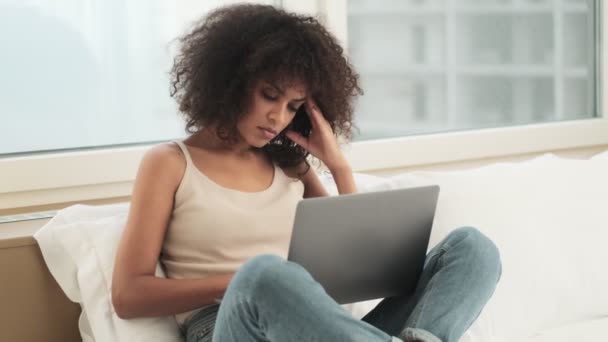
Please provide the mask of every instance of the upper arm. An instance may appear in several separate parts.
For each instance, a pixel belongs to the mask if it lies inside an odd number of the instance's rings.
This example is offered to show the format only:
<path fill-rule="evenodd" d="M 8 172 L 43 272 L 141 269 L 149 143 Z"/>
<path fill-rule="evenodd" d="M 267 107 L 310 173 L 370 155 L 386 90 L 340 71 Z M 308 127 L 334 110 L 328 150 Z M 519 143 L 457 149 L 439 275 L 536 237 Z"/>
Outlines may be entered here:
<path fill-rule="evenodd" d="M 185 161 L 181 154 L 181 150 L 174 144 L 161 144 L 153 147 L 146 152 L 140 163 L 133 188 L 128 217 L 116 255 L 113 282 L 118 287 L 126 285 L 132 277 L 143 275 L 154 275 L 167 227 L 172 213 L 175 193 L 185 170 Z"/>

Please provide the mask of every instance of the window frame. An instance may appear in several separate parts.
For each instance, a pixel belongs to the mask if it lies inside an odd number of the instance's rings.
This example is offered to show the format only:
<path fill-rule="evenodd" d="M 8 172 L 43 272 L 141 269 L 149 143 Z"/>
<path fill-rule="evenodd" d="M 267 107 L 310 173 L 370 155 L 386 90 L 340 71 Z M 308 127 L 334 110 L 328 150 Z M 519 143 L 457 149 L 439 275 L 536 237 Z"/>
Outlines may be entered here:
<path fill-rule="evenodd" d="M 505 127 L 428 134 L 355 142 L 344 146 L 344 151 L 355 172 L 365 172 L 485 158 L 604 145 L 608 145 L 608 118 L 602 98 L 608 98 L 608 70 L 604 67 L 608 42 L 608 6 L 603 6 L 600 1 L 597 16 L 599 23 L 598 71 L 599 77 L 597 107 L 602 116 L 595 118 Z M 129 196 L 142 154 L 155 143 L 128 147 L 105 148 L 41 154 L 35 154 L 0 158 L 0 210 L 67 202 Z M 307 13 L 319 13 L 322 20 L 342 43 L 346 42 L 346 0 L 282 0 L 281 4 L 288 10 Z"/>

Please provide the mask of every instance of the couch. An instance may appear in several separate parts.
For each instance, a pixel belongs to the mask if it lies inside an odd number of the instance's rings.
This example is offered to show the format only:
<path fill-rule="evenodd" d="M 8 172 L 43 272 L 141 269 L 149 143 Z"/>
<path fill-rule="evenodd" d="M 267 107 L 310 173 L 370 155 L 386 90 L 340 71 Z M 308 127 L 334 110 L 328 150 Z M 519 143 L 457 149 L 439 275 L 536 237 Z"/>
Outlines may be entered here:
<path fill-rule="evenodd" d="M 567 159 L 548 154 L 526 161 L 514 163 L 499 163 L 472 169 L 456 171 L 416 171 L 385 177 L 355 174 L 359 191 L 375 191 L 432 184 L 439 184 L 441 188 L 429 249 L 456 227 L 467 225 L 475 226 L 494 241 L 501 251 L 503 274 L 496 291 L 479 317 L 462 338 L 461 342 L 523 342 L 608 341 L 608 273 L 605 268 L 608 252 L 605 245 L 608 240 L 608 150 L 587 160 Z M 124 321 L 115 316 L 109 297 L 113 256 L 128 210 L 128 203 L 95 207 L 79 205 L 64 209 L 30 239 L 0 242 L 0 268 L 3 274 L 0 290 L 2 294 L 0 341 L 178 341 L 182 340 L 172 317 L 149 318 Z M 357 317 L 362 317 L 378 301 L 367 301 L 343 306 Z M 333 196 L 337 193 L 330 175 L 321 174 L 322 182 Z M 161 267 L 157 267 L 157 276 L 163 276 Z"/>

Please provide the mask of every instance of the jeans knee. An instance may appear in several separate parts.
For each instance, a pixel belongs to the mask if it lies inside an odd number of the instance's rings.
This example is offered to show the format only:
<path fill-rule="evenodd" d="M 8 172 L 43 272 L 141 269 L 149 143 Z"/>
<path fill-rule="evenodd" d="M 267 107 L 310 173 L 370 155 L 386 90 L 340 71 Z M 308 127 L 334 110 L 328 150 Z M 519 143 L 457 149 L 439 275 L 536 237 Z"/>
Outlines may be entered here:
<path fill-rule="evenodd" d="M 268 269 L 272 269 L 277 267 L 285 261 L 284 259 L 276 255 L 268 254 L 261 254 L 253 257 L 247 260 L 242 266 L 240 271 L 256 273 L 257 274 Z"/>
<path fill-rule="evenodd" d="M 262 254 L 254 257 L 245 262 L 235 275 L 230 285 L 236 293 L 250 297 L 258 297 L 262 294 L 268 291 L 269 288 L 275 288 L 280 285 L 282 281 L 286 276 L 287 268 L 287 264 L 286 260 L 276 255 Z"/>
<path fill-rule="evenodd" d="M 265 281 L 268 275 L 281 269 L 281 266 L 285 260 L 278 256 L 269 254 L 262 254 L 253 257 L 246 261 L 239 270 L 238 272 L 242 277 L 247 279 L 251 283 L 257 283 Z"/>
<path fill-rule="evenodd" d="M 499 249 L 493 241 L 474 227 L 466 226 L 455 229 L 450 235 L 455 242 L 453 245 L 457 245 L 461 248 L 463 248 L 474 263 L 476 268 L 485 274 L 495 276 L 497 282 L 500 277 L 502 272 L 502 264 Z"/>

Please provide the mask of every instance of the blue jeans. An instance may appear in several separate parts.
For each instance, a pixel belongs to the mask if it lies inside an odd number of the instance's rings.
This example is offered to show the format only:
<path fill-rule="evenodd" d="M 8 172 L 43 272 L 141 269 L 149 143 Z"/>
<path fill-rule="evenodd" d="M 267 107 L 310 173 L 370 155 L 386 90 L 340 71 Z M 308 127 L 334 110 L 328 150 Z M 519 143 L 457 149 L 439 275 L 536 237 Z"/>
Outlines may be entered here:
<path fill-rule="evenodd" d="M 494 243 L 474 228 L 463 227 L 455 230 L 429 252 L 414 295 L 386 298 L 361 320 L 355 318 L 332 299 L 303 267 L 273 255 L 256 256 L 245 263 L 232 280 L 220 305 L 207 308 L 193 316 L 186 324 L 186 342 L 214 341 L 220 342 L 271 341 L 410 341 L 447 342 L 458 341 L 468 328 L 475 320 L 493 293 L 501 274 L 501 265 L 499 252 Z"/>

